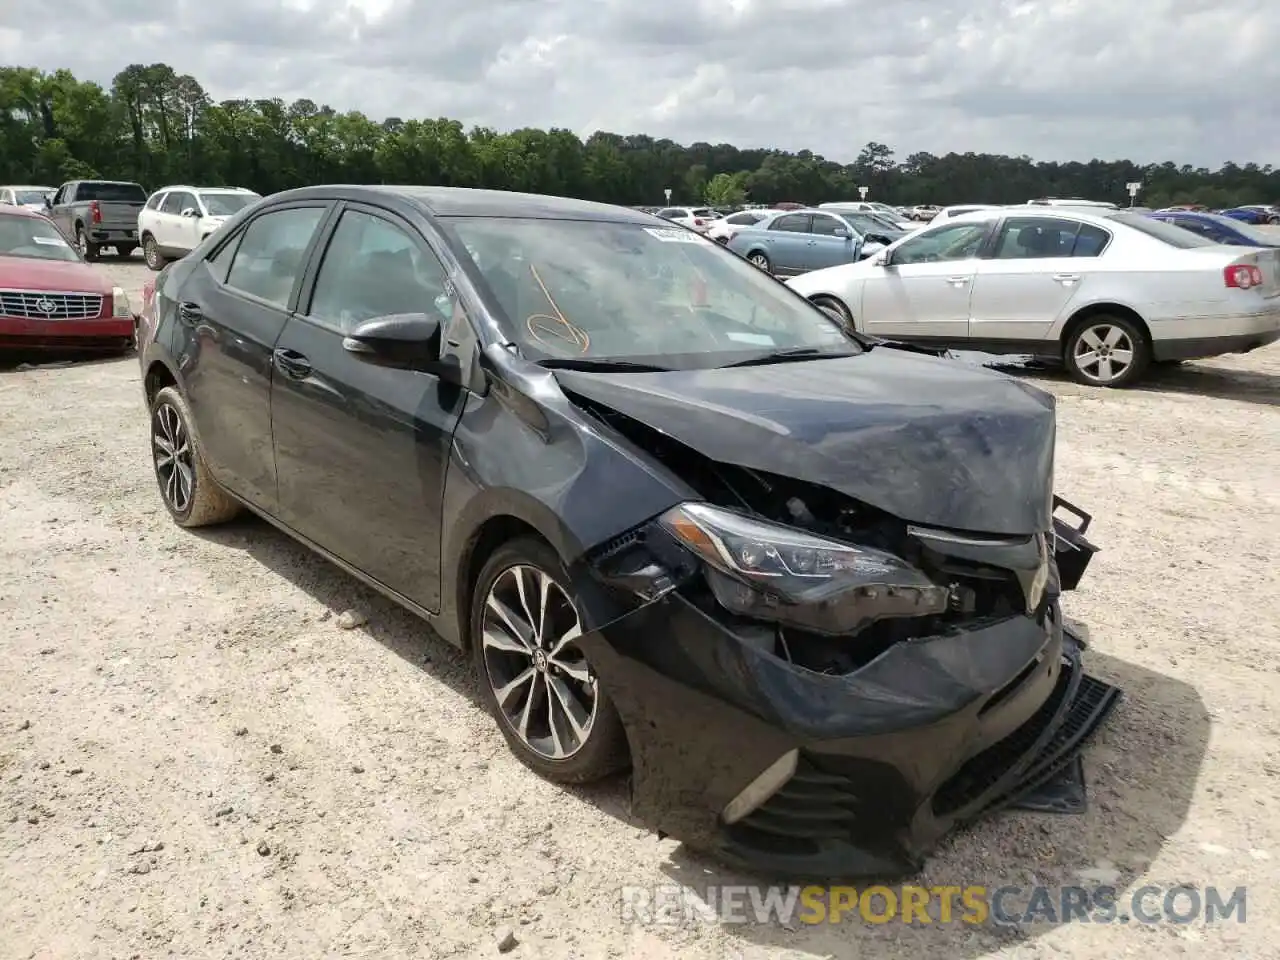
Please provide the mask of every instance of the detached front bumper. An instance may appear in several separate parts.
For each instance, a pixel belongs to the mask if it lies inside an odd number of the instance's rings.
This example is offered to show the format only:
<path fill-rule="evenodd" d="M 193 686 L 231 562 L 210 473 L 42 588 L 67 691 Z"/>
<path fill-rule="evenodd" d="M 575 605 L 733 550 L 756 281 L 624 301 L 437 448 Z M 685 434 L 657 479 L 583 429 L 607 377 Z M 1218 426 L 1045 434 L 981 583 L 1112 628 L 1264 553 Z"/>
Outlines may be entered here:
<path fill-rule="evenodd" d="M 89 350 L 118 351 L 126 349 L 134 342 L 135 318 L 131 316 L 102 319 L 41 321 L 22 318 L 0 317 L 0 349 L 55 351 L 84 351 Z"/>
<path fill-rule="evenodd" d="M 1055 604 L 1041 623 L 1022 615 L 896 645 L 849 675 L 826 675 L 798 667 L 746 643 L 675 591 L 593 633 L 588 653 L 627 727 L 633 762 L 633 812 L 651 827 L 735 865 L 780 877 L 814 880 L 907 874 L 918 870 L 928 852 L 951 827 L 1011 802 L 1062 771 L 1118 699 L 1119 691 L 1083 674 L 1080 642 L 1063 630 Z M 754 809 L 728 823 L 724 812 L 765 770 L 791 767 L 795 770 L 783 781 L 762 786 Z"/>

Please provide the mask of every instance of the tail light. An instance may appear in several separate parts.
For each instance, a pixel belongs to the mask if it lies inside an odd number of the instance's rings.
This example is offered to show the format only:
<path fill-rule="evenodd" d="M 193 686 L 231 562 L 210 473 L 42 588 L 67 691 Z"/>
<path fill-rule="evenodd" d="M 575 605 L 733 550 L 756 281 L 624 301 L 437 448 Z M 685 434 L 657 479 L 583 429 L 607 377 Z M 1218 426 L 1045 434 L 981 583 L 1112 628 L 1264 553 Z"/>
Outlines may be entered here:
<path fill-rule="evenodd" d="M 1263 281 L 1262 273 L 1259 267 L 1253 265 L 1235 264 L 1224 268 L 1224 281 L 1227 288 L 1249 289 L 1261 285 Z"/>
<path fill-rule="evenodd" d="M 704 226 L 708 221 L 701 218 L 694 218 L 694 226 Z"/>
<path fill-rule="evenodd" d="M 102 216 L 100 204 L 97 200 L 94 200 L 89 202 L 89 207 L 92 223 L 102 223 Z"/>

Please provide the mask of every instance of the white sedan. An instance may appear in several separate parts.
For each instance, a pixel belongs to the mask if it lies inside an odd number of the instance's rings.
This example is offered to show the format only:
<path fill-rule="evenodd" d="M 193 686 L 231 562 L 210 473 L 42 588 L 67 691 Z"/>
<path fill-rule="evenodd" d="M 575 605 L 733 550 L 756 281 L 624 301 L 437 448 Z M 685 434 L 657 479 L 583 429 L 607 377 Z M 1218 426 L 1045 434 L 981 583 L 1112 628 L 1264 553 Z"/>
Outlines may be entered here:
<path fill-rule="evenodd" d="M 786 281 L 792 288 L 855 329 L 882 338 L 1000 354 L 1031 355 L 1064 364 L 1074 378 L 1086 384 L 1119 387 L 1136 382 L 1151 362 L 1172 362 L 1249 351 L 1280 340 L 1280 249 L 1219 246 L 1196 234 L 1137 213 L 1026 207 L 976 211 L 929 227 L 895 243 L 869 260 L 807 273 Z"/>

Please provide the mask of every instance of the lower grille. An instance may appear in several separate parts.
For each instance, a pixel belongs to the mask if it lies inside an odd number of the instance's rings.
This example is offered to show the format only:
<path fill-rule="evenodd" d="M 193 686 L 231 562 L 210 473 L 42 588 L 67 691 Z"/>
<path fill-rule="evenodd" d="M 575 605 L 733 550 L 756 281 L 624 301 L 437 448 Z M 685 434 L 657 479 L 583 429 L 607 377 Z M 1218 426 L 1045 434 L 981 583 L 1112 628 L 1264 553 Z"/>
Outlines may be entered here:
<path fill-rule="evenodd" d="M 96 294 L 66 293 L 51 293 L 39 291 L 0 290 L 0 316 L 43 321 L 95 319 L 101 315 L 104 297 Z"/>

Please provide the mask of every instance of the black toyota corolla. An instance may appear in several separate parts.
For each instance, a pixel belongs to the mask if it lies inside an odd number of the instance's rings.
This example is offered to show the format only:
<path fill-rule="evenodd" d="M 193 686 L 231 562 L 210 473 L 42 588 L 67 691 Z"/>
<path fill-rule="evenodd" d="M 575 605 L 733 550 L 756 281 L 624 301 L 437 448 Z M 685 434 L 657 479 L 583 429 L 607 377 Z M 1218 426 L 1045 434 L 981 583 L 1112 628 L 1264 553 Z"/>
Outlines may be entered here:
<path fill-rule="evenodd" d="M 580 783 L 630 768 L 634 812 L 655 829 L 731 862 L 779 876 L 829 878 L 912 871 L 949 827 L 1001 806 L 1065 809 L 1082 801 L 1078 751 L 1119 695 L 1081 670 L 1082 640 L 1064 625 L 1059 595 L 1074 587 L 1095 549 L 1083 536 L 1088 518 L 1054 497 L 1055 409 L 1050 395 L 1003 375 L 858 335 L 719 245 L 638 211 L 561 198 L 448 188 L 336 186 L 280 192 L 246 209 L 160 276 L 147 296 L 139 340 L 156 475 L 166 507 L 183 527 L 224 521 L 246 507 L 423 617 L 442 637 L 469 650 L 496 721 L 518 758 L 549 779 Z"/>

